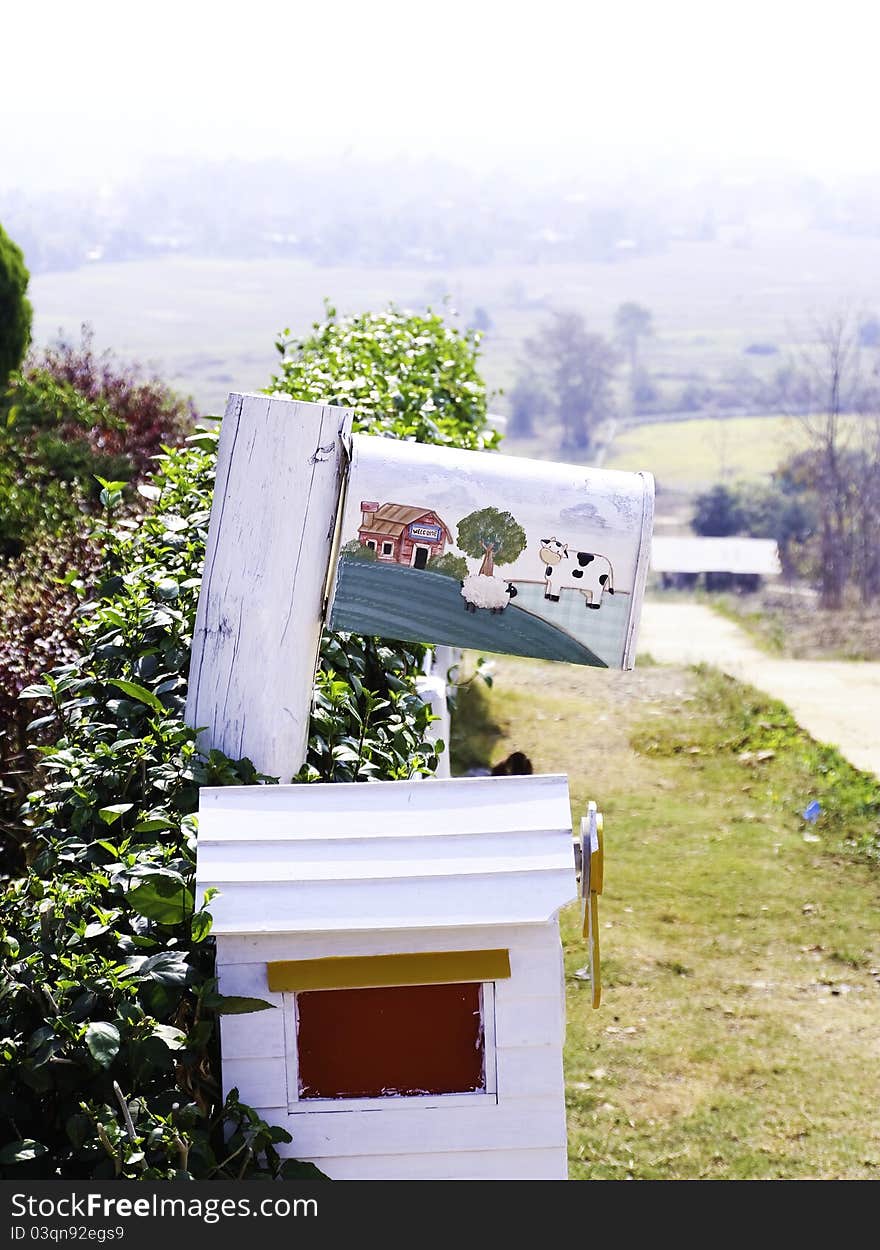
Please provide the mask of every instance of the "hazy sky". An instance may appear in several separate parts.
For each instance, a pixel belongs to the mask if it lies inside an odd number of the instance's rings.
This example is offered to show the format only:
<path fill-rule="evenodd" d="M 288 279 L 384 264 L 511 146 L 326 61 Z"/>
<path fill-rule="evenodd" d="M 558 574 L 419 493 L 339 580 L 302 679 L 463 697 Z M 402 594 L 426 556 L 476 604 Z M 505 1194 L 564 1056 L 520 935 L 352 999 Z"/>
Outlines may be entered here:
<path fill-rule="evenodd" d="M 524 171 L 585 161 L 612 174 L 653 166 L 684 172 L 739 172 L 749 166 L 830 176 L 880 173 L 876 84 L 880 18 L 875 0 L 601 0 L 505 0 L 415 0 L 203 2 L 154 0 L 144 5 L 100 0 L 4 5 L 0 26 L 3 69 L 0 84 L 0 187 L 62 184 L 74 176 L 110 179 L 159 154 L 258 157 L 353 153 L 360 156 L 437 154 L 494 166 L 519 161 Z"/>

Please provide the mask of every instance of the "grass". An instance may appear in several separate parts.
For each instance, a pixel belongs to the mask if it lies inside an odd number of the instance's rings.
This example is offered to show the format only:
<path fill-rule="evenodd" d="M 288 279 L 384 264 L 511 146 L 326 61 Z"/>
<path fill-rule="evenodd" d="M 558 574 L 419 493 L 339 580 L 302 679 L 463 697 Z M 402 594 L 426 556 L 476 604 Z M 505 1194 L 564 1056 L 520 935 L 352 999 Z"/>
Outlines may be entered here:
<path fill-rule="evenodd" d="M 572 669 L 534 661 L 498 660 L 491 692 L 474 683 L 463 691 L 452 751 L 491 763 L 517 748 L 531 756 L 536 771 L 568 772 L 575 819 L 593 797 L 606 815 L 606 888 L 600 903 L 604 1000 L 598 1012 L 589 1006 L 589 986 L 576 975 L 586 962 L 576 904 L 563 913 L 568 1003 L 566 1066 L 571 1178 L 644 1179 L 877 1178 L 880 1174 L 880 1133 L 875 1112 L 880 1091 L 876 1036 L 880 1035 L 880 944 L 876 923 L 880 878 L 874 850 L 880 822 L 880 787 L 833 751 L 809 740 L 781 705 L 714 672 L 651 667 L 628 674 Z M 823 804 L 819 822 L 809 826 L 800 814 L 811 797 Z"/>
<path fill-rule="evenodd" d="M 814 600 L 765 592 L 744 597 L 707 595 L 701 598 L 714 610 L 744 629 L 757 646 L 768 654 L 798 659 L 817 659 L 859 661 L 880 661 L 880 612 L 877 605 L 865 606 L 853 600 L 832 612 L 820 610 Z"/>
<path fill-rule="evenodd" d="M 606 467 L 630 470 L 645 469 L 653 472 L 660 488 L 695 490 L 723 481 L 767 479 L 776 467 L 806 445 L 806 436 L 797 418 L 782 416 L 750 416 L 722 419 L 700 419 L 662 422 L 637 426 L 624 430 L 617 435 L 605 461 Z"/>

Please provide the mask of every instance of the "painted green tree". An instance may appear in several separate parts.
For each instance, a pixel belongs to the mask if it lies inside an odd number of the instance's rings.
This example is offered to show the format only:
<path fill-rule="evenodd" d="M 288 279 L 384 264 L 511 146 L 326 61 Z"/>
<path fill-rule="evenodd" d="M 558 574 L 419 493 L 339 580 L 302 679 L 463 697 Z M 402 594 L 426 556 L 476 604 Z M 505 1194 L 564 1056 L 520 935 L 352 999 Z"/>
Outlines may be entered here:
<path fill-rule="evenodd" d="M 487 507 L 471 513 L 462 519 L 458 526 L 457 547 L 473 558 L 483 558 L 478 574 L 492 577 L 495 564 L 508 564 L 517 559 L 526 546 L 525 532 L 509 511 L 501 511 L 493 507 Z"/>
<path fill-rule="evenodd" d="M 26 296 L 29 277 L 21 249 L 9 237 L 0 224 L 0 390 L 5 386 L 10 374 L 19 367 L 30 342 L 32 315 L 31 305 Z"/>

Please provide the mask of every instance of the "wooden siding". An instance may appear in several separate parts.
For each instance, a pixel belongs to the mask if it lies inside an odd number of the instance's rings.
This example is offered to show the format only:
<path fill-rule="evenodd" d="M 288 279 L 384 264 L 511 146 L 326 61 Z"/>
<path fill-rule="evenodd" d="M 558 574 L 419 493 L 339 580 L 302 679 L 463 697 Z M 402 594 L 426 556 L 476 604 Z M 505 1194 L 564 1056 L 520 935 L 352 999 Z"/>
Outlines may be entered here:
<path fill-rule="evenodd" d="M 359 785 L 236 787 L 201 790 L 197 876 L 199 899 L 210 886 L 220 891 L 210 907 L 215 935 L 291 933 L 430 928 L 544 922 L 577 895 L 567 780 L 564 776 L 515 777 L 388 782 Z"/>

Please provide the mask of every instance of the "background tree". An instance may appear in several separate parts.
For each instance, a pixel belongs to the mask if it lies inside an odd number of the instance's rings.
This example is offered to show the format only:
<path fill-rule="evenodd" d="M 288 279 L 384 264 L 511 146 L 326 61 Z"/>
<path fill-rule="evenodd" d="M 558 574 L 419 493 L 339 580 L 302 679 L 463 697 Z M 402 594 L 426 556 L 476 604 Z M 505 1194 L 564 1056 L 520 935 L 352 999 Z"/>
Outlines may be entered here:
<path fill-rule="evenodd" d="M 483 558 L 478 571 L 480 575 L 493 576 L 494 564 L 506 564 L 515 561 L 526 547 L 526 535 L 509 511 L 501 511 L 493 507 L 487 507 L 471 513 L 458 524 L 457 547 L 473 558 Z"/>
<path fill-rule="evenodd" d="M 855 455 L 854 473 L 856 488 L 854 495 L 854 519 L 853 572 L 862 602 L 867 605 L 880 597 L 880 416 L 875 415 L 862 423 L 860 445 Z"/>
<path fill-rule="evenodd" d="M 639 348 L 640 340 L 653 334 L 653 319 L 650 310 L 636 302 L 628 301 L 620 305 L 616 311 L 614 320 L 615 334 L 627 355 L 629 366 L 631 399 L 634 399 L 639 369 Z"/>
<path fill-rule="evenodd" d="M 597 426 L 615 412 L 612 385 L 618 358 L 613 346 L 602 335 L 588 331 L 583 316 L 572 311 L 557 311 L 536 337 L 526 342 L 526 348 L 544 368 L 553 398 L 553 408 L 562 426 L 562 449 L 581 453 L 590 449 Z"/>
<path fill-rule="evenodd" d="M 514 437 L 532 437 L 535 432 L 535 418 L 545 415 L 551 409 L 551 403 L 545 386 L 533 368 L 525 367 L 520 372 L 510 394 L 510 414 L 506 433 Z"/>
<path fill-rule="evenodd" d="M 816 531 L 816 510 L 814 497 L 782 472 L 777 472 L 770 483 L 750 482 L 736 486 L 737 503 L 740 511 L 743 532 L 754 538 L 772 538 L 776 542 L 783 573 L 789 577 L 801 571 L 805 545 L 809 543 Z"/>
<path fill-rule="evenodd" d="M 32 307 L 26 296 L 29 276 L 21 249 L 12 241 L 0 224 L 0 390 L 5 386 L 11 373 L 21 364 L 30 341 L 32 317 Z"/>
<path fill-rule="evenodd" d="M 725 485 L 716 485 L 696 497 L 691 526 L 696 533 L 703 536 L 730 536 L 742 531 L 744 517 L 740 502 L 735 491 Z"/>
<path fill-rule="evenodd" d="M 854 418 L 870 393 L 862 383 L 858 328 L 847 311 L 832 315 L 815 327 L 813 343 L 801 353 L 800 374 L 808 402 L 796 415 L 805 436 L 806 453 L 799 458 L 798 468 L 803 484 L 813 490 L 818 510 L 819 554 L 817 571 L 822 607 L 834 610 L 842 605 L 845 587 L 852 574 L 854 549 L 863 545 L 858 523 L 872 525 L 871 511 L 861 512 L 857 505 L 860 457 L 854 449 L 861 423 Z M 872 533 L 867 542 L 872 545 L 877 539 Z"/>
<path fill-rule="evenodd" d="M 810 557 L 804 549 L 816 531 L 816 509 L 814 497 L 797 472 L 781 470 L 768 482 L 741 482 L 731 486 L 718 484 L 697 496 L 691 524 L 694 531 L 702 536 L 727 536 L 742 534 L 750 537 L 773 539 L 777 544 L 783 572 L 787 575 L 804 571 L 804 560 Z"/>

